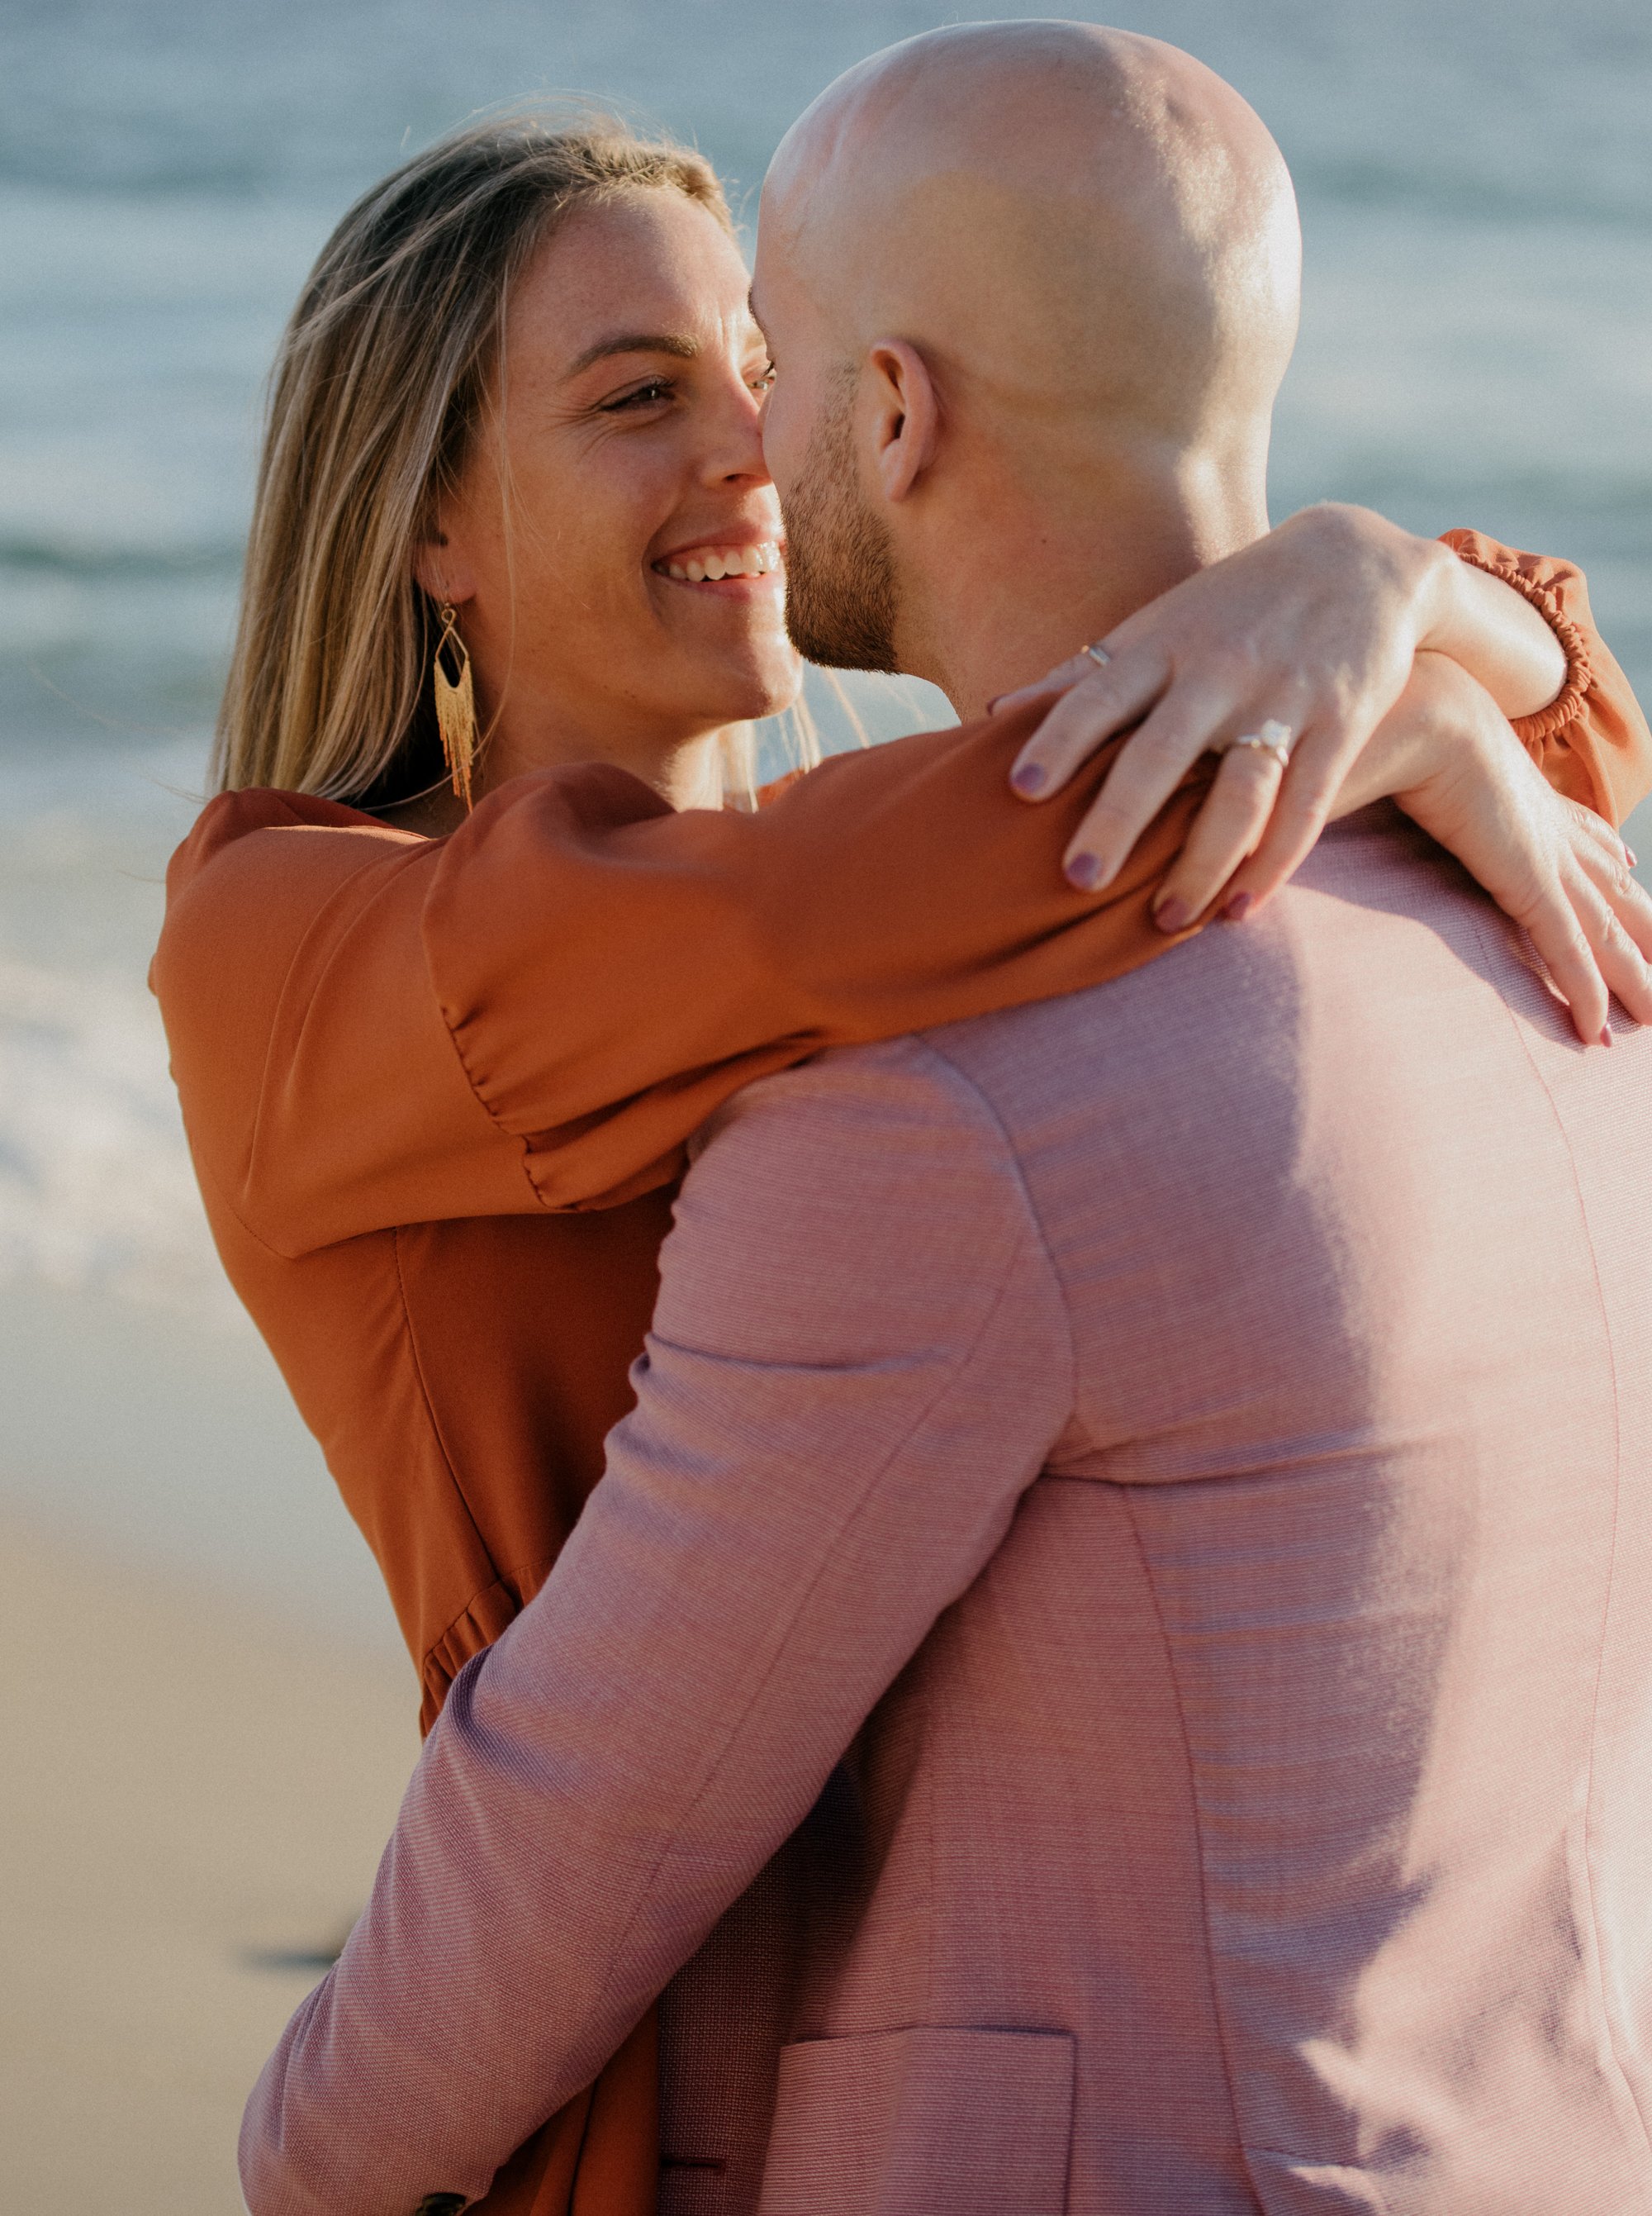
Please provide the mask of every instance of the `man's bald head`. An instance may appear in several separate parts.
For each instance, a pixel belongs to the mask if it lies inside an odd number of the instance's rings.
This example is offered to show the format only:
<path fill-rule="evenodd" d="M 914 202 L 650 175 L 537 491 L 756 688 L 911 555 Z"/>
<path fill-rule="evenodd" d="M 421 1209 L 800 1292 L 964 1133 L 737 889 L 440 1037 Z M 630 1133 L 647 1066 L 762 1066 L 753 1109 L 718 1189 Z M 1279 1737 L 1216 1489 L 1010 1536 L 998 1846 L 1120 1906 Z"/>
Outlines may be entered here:
<path fill-rule="evenodd" d="M 1115 415 L 1181 440 L 1201 438 L 1219 419 L 1268 410 L 1294 341 L 1299 272 L 1299 236 L 1288 172 L 1265 126 L 1233 89 L 1193 58 L 1158 40 L 1094 26 L 1054 22 L 961 26 L 907 40 L 851 69 L 818 99 L 782 142 L 763 191 L 765 262 L 810 292 L 823 324 L 850 361 L 878 336 L 900 334 L 925 349 L 940 372 L 1029 417 Z"/>
<path fill-rule="evenodd" d="M 1092 26 L 1051 21 L 962 26 L 917 37 L 860 64 L 826 90 L 783 140 L 765 183 L 753 296 L 779 369 L 765 440 L 788 514 L 795 638 L 807 654 L 859 667 L 894 667 L 894 613 L 925 553 L 900 543 L 908 481 L 869 482 L 864 458 L 876 443 L 869 390 L 895 391 L 906 361 L 940 427 L 914 479 L 932 489 L 949 467 L 998 479 L 1052 508 L 1088 484 L 1262 484 L 1272 403 L 1295 338 L 1300 243 L 1289 175 L 1266 126 L 1233 89 L 1190 56 L 1154 40 Z M 882 408 L 886 424 L 905 406 L 900 393 Z"/>

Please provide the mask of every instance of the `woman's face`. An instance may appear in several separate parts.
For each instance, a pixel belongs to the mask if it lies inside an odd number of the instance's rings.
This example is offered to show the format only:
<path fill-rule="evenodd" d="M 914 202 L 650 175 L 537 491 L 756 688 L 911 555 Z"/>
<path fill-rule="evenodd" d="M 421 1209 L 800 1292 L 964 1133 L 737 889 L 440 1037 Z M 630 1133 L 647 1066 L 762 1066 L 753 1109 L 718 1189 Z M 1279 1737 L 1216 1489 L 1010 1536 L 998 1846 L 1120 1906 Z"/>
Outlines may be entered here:
<path fill-rule="evenodd" d="M 509 305 L 494 403 L 417 564 L 425 589 L 458 606 L 459 630 L 473 658 L 481 718 L 499 717 L 484 767 L 489 786 L 525 769 L 572 760 L 611 759 L 661 782 L 685 743 L 726 724 L 775 712 L 795 697 L 800 668 L 784 632 L 780 508 L 761 457 L 760 415 L 769 373 L 765 346 L 747 310 L 747 275 L 735 245 L 706 210 L 673 190 L 643 190 L 571 217 L 525 268 Z"/>

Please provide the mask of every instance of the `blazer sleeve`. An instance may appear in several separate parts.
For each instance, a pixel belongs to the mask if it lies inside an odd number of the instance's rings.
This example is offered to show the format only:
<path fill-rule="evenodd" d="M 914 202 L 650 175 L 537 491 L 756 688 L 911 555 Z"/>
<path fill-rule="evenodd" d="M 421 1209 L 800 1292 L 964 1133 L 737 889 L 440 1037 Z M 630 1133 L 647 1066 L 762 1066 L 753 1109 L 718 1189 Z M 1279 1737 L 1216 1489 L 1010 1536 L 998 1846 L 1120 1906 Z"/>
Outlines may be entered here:
<path fill-rule="evenodd" d="M 249 2102 L 242 2140 L 243 2184 L 252 2216 L 401 2216 L 431 2192 L 478 2195 L 510 2150 L 588 2078 L 808 1812 L 862 1723 L 943 1612 L 980 1574 L 1072 1416 L 1072 1359 L 1065 1303 L 1006 1142 L 980 1096 L 923 1042 L 906 1041 L 826 1060 L 754 1088 L 731 1108 L 685 1182 L 634 1413 L 611 1436 L 608 1469 L 546 1585 L 494 1646 L 462 1672 L 426 1746 L 366 1909 L 335 1968 L 295 2016 Z"/>

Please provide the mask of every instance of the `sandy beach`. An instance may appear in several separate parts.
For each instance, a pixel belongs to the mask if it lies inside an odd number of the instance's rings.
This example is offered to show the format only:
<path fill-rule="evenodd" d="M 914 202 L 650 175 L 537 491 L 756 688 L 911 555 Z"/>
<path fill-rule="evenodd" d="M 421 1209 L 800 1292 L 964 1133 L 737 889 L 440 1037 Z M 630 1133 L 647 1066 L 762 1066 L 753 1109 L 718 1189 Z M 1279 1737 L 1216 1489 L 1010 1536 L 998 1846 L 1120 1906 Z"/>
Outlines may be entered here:
<path fill-rule="evenodd" d="M 0 1522 L 0 1610 L 11 1632 L 11 1677 L 0 1736 L 6 1790 L 0 1798 L 0 2131 L 7 2207 L 54 2216 L 231 2216 L 242 2207 L 233 2155 L 242 2103 L 267 2049 L 360 1906 L 416 1750 L 413 1672 L 392 1653 L 335 1645 L 163 1572 L 134 1573 L 92 1558 L 8 1511 Z"/>

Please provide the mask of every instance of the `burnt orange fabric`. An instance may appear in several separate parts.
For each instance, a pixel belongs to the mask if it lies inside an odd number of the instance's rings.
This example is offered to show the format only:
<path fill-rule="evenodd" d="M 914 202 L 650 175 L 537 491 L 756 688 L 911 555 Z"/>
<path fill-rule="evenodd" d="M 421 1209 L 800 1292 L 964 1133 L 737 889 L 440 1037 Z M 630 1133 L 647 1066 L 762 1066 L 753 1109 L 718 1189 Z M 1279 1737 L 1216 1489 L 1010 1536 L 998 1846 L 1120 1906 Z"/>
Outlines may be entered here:
<path fill-rule="evenodd" d="M 484 2200 L 470 2206 L 492 2216 L 632 2216 L 654 2208 L 659 2173 L 657 2106 L 659 2047 L 657 2012 L 651 2010 L 591 2086 L 550 2120 L 499 2170 Z"/>
<path fill-rule="evenodd" d="M 1546 617 L 1568 656 L 1567 682 L 1550 706 L 1514 727 L 1553 787 L 1619 825 L 1646 795 L 1645 717 L 1623 672 L 1595 630 L 1584 575 L 1564 559 L 1512 550 L 1474 530 L 1457 529 L 1442 535 L 1459 557 L 1511 584 Z"/>
<path fill-rule="evenodd" d="M 740 1085 L 832 1044 L 874 1039 L 1069 990 L 1131 970 L 1171 944 L 1151 925 L 1149 902 L 1210 776 L 1207 762 L 1188 778 L 1102 901 L 1075 896 L 1055 865 L 1116 750 L 1109 747 L 1066 795 L 1035 809 L 1011 797 L 1006 773 L 1036 710 L 829 761 L 756 815 L 673 814 L 637 779 L 598 766 L 519 778 L 439 841 L 395 831 L 351 808 L 269 791 L 226 794 L 209 804 L 169 870 L 167 920 L 153 967 L 191 1146 L 218 1248 L 382 1568 L 423 1683 L 427 1727 L 458 1669 L 493 1640 L 543 1581 L 602 1467 L 604 1435 L 631 1405 L 627 1371 L 642 1346 L 686 1139 Z M 1520 731 L 1551 780 L 1618 820 L 1652 783 L 1652 736 L 1591 624 L 1577 571 L 1455 533 L 1464 556 L 1511 578 L 1545 609 L 1569 649 L 1568 692 Z M 634 2216 L 654 2204 L 655 2127 L 646 2024 L 587 2100 L 554 2121 L 496 2181 L 488 2210 Z"/>

